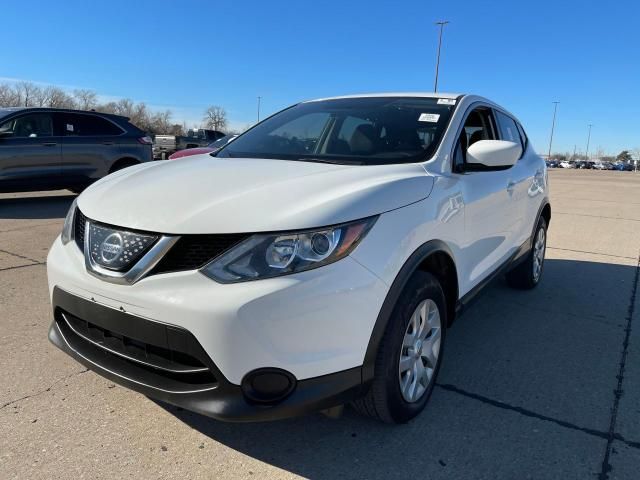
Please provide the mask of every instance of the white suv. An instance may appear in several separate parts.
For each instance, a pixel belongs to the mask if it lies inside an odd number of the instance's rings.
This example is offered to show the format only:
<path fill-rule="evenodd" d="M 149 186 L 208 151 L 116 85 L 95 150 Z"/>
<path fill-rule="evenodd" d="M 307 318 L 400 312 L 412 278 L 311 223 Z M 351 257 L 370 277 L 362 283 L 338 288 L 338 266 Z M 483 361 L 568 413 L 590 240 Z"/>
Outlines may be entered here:
<path fill-rule="evenodd" d="M 388 422 L 406 422 L 421 411 L 430 397 L 442 359 L 447 328 L 470 299 L 496 275 L 504 273 L 512 286 L 532 289 L 541 279 L 550 215 L 545 162 L 535 153 L 518 121 L 504 109 L 478 96 L 412 93 L 351 96 L 301 102 L 263 121 L 214 154 L 188 157 L 178 162 L 145 163 L 110 175 L 85 190 L 69 211 L 62 232 L 49 253 L 47 265 L 54 319 L 48 336 L 52 342 L 95 372 L 151 397 L 223 420 L 241 421 L 275 419 L 329 408 L 352 401 L 358 410 Z"/>

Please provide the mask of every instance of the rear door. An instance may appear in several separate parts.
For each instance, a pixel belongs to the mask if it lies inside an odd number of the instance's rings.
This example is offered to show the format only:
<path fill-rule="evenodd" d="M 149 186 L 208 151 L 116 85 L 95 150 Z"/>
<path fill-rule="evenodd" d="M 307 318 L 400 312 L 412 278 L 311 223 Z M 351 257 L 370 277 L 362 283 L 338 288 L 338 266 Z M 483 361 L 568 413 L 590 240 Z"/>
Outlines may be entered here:
<path fill-rule="evenodd" d="M 0 137 L 0 188 L 7 190 L 14 189 L 32 190 L 54 188 L 60 184 L 61 153 L 61 138 L 55 124 L 51 112 L 34 112 L 16 115 L 0 124 L 0 131 L 6 132 Z"/>
<path fill-rule="evenodd" d="M 61 118 L 61 123 L 64 134 L 62 149 L 62 175 L 69 184 L 83 184 L 101 178 L 107 174 L 117 150 L 118 137 L 125 132 L 114 123 L 98 115 L 87 113 L 62 113 Z"/>

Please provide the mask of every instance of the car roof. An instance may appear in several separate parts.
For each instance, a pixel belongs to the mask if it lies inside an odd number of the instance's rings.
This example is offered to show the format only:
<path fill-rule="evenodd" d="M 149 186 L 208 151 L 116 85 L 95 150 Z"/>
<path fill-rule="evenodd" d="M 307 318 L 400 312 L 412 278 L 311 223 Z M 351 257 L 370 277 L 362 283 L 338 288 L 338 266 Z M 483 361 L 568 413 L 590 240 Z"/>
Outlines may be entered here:
<path fill-rule="evenodd" d="M 328 97 L 310 100 L 304 103 L 340 99 L 359 98 L 369 98 L 392 97 L 413 97 L 436 98 L 456 99 L 464 95 L 463 94 L 451 93 L 425 92 L 381 92 L 377 93 L 353 94 L 340 96 Z"/>
<path fill-rule="evenodd" d="M 16 112 L 52 112 L 69 113 L 94 114 L 124 120 L 129 120 L 129 118 L 125 116 L 109 113 L 100 112 L 95 110 L 86 110 L 68 109 L 60 108 L 38 107 L 2 107 L 0 110 L 0 118 Z"/>
<path fill-rule="evenodd" d="M 470 105 L 476 102 L 480 102 L 503 111 L 507 114 L 517 119 L 515 115 L 500 105 L 484 97 L 474 94 L 435 92 L 381 92 L 377 93 L 356 94 L 322 98 L 310 100 L 301 103 L 321 102 L 319 101 L 356 98 L 378 98 L 387 97 L 410 98 L 422 97 L 423 98 L 438 98 L 456 100 L 455 104 L 462 104 Z"/>

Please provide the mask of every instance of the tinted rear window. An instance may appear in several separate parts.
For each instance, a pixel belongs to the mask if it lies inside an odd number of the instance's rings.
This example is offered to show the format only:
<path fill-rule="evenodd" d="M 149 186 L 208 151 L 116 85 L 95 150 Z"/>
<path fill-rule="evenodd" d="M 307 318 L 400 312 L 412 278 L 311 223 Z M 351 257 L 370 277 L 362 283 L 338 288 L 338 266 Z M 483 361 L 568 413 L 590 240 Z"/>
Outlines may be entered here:
<path fill-rule="evenodd" d="M 72 114 L 64 114 L 63 129 L 66 135 L 79 136 L 110 136 L 119 135 L 123 133 L 122 129 L 110 121 L 96 115 Z"/>

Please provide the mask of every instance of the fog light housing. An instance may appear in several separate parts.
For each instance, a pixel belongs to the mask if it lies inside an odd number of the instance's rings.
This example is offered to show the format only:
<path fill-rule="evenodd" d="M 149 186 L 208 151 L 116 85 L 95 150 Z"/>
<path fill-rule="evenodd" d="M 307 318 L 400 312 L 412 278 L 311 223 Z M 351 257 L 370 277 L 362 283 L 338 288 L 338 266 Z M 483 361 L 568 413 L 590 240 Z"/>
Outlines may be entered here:
<path fill-rule="evenodd" d="M 296 386 L 296 379 L 291 373 L 281 369 L 275 368 L 261 368 L 247 373 L 240 384 L 244 395 L 250 402 L 268 405 L 276 403 L 283 400 L 292 393 Z"/>

